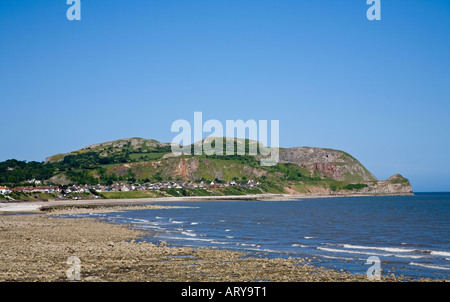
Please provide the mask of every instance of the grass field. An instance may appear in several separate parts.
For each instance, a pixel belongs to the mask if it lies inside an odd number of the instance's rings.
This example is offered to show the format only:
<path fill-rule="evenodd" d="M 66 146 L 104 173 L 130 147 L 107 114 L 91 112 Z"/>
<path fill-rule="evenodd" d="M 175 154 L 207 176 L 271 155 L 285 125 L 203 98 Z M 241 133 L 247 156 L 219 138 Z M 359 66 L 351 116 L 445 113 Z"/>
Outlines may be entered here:
<path fill-rule="evenodd" d="M 159 197 L 158 194 L 154 193 L 151 191 L 129 191 L 127 192 L 102 192 L 103 196 L 109 199 L 124 199 L 143 198 L 150 198 Z"/>

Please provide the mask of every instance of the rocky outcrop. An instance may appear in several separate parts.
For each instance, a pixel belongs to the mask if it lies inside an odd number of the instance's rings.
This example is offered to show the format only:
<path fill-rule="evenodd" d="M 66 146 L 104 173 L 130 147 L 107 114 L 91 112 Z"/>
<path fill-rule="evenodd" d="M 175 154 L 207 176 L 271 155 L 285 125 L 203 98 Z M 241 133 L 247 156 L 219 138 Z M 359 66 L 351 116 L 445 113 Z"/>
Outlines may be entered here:
<path fill-rule="evenodd" d="M 345 152 L 326 148 L 301 147 L 279 148 L 279 164 L 287 164 L 276 167 L 263 167 L 257 163 L 262 158 L 260 154 L 249 158 L 250 152 L 257 144 L 261 149 L 262 145 L 255 141 L 232 138 L 217 138 L 216 143 L 223 139 L 224 149 L 227 142 L 231 142 L 230 147 L 246 149 L 247 156 L 241 158 L 233 157 L 223 158 L 219 155 L 215 156 L 191 156 L 171 153 L 170 143 L 161 143 L 157 141 L 139 138 L 130 138 L 87 146 L 77 151 L 65 154 L 59 154 L 48 158 L 46 162 L 53 162 L 63 160 L 66 155 L 79 155 L 88 152 L 97 153 L 101 158 L 108 156 L 112 157 L 123 154 L 129 156 L 126 162 L 117 162 L 113 165 L 103 165 L 107 173 L 118 177 L 133 178 L 140 180 L 153 179 L 193 181 L 201 179 L 209 180 L 254 179 L 267 179 L 286 188 L 291 192 L 318 194 L 411 194 L 412 190 L 409 181 L 398 173 L 386 180 L 379 180 L 362 165 L 357 159 Z M 64 184 L 69 181 L 65 175 L 61 174 L 50 179 L 53 183 Z M 192 150 L 197 149 L 204 140 L 191 145 Z M 94 171 L 92 175 L 97 179 L 99 174 Z M 161 157 L 147 156 L 157 154 Z"/>
<path fill-rule="evenodd" d="M 130 147 L 135 150 L 142 148 L 148 147 L 153 148 L 160 147 L 166 145 L 162 143 L 155 140 L 150 139 L 146 139 L 134 137 L 135 138 L 131 138 L 123 139 L 107 142 L 90 145 L 83 148 L 80 150 L 91 150 L 100 151 L 109 148 L 114 149 L 118 149 L 126 147 Z"/>
<path fill-rule="evenodd" d="M 65 156 L 70 155 L 75 155 L 84 153 L 89 152 L 93 152 L 98 153 L 100 157 L 105 157 L 109 155 L 120 153 L 125 151 L 130 152 L 135 152 L 139 151 L 144 153 L 153 151 L 159 148 L 166 148 L 170 147 L 170 143 L 162 143 L 158 141 L 151 139 L 146 139 L 134 137 L 134 138 L 121 139 L 102 143 L 94 144 L 84 147 L 79 150 L 68 153 L 62 154 L 57 154 L 46 158 L 45 163 L 57 162 L 63 160 Z"/>
<path fill-rule="evenodd" d="M 405 195 L 412 194 L 413 192 L 412 188 L 408 179 L 405 178 L 399 174 L 396 174 L 387 179 L 388 180 L 367 183 L 368 185 L 367 191 L 373 194 L 377 194 L 390 195 L 390 194 L 397 195 Z"/>
<path fill-rule="evenodd" d="M 68 178 L 67 177 L 65 173 L 61 173 L 49 178 L 46 182 L 46 183 L 59 185 L 64 186 L 62 185 L 67 185 L 71 183 L 70 179 Z"/>
<path fill-rule="evenodd" d="M 358 180 L 365 181 L 377 181 L 376 177 L 371 173 L 357 160 L 348 154 L 344 152 L 336 150 L 320 148 L 302 147 L 294 147 L 296 148 L 282 149 L 280 151 L 280 161 L 286 163 L 293 163 L 297 164 L 303 168 L 307 169 L 314 175 L 316 171 L 325 177 L 341 181 L 354 181 Z"/>
<path fill-rule="evenodd" d="M 195 180 L 195 178 L 194 173 L 198 170 L 199 166 L 199 162 L 197 158 L 193 157 L 194 158 L 181 158 L 173 171 L 174 175 L 179 177 L 182 179 L 191 180 Z"/>

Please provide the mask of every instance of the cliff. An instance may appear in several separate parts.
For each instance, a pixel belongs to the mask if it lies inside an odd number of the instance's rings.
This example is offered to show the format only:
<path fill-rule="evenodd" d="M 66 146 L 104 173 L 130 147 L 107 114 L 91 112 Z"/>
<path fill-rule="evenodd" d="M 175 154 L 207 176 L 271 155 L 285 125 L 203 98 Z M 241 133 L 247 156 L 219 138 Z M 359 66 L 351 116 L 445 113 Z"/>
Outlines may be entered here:
<path fill-rule="evenodd" d="M 280 148 L 278 165 L 271 167 L 264 167 L 260 165 L 258 156 L 242 155 L 225 156 L 189 155 L 172 154 L 170 144 L 141 138 L 130 138 L 87 146 L 77 151 L 53 156 L 46 159 L 46 165 L 53 165 L 60 171 L 51 178 L 50 182 L 64 181 L 64 184 L 76 182 L 108 183 L 121 181 L 130 182 L 186 181 L 191 182 L 210 181 L 223 182 L 256 180 L 265 185 L 261 190 L 265 192 L 296 194 L 335 194 L 339 195 L 374 194 L 389 195 L 393 194 L 406 195 L 413 193 L 408 179 L 397 174 L 386 180 L 379 180 L 356 159 L 346 152 L 331 149 L 306 147 Z M 233 138 L 235 145 L 245 144 L 247 152 L 249 145 L 257 142 Z"/>
<path fill-rule="evenodd" d="M 282 149 L 280 152 L 280 163 L 294 163 L 314 173 L 316 171 L 325 177 L 331 178 L 340 181 L 377 181 L 376 177 L 371 173 L 357 160 L 345 152 L 331 149 L 304 147 L 294 147 L 296 148 Z"/>

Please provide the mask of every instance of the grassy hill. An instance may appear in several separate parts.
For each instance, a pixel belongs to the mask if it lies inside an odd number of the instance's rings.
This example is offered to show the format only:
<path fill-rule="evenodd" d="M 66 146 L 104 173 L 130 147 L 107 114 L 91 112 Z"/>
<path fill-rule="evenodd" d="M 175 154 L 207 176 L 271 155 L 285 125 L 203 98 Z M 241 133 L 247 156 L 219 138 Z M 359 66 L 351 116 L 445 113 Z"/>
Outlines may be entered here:
<path fill-rule="evenodd" d="M 45 163 L 32 162 L 28 163 L 12 160 L 0 163 L 0 184 L 17 185 L 29 179 L 39 179 L 44 183 L 57 185 L 84 184 L 95 185 L 99 184 L 108 185 L 119 182 L 138 183 L 151 183 L 164 181 L 211 182 L 227 182 L 231 181 L 244 182 L 251 180 L 259 181 L 261 185 L 259 191 L 277 193 L 315 193 L 320 194 L 370 192 L 374 190 L 381 193 L 411 192 L 409 181 L 401 176 L 387 181 L 390 186 L 379 181 L 356 159 L 345 152 L 331 149 L 303 147 L 289 148 L 280 148 L 279 164 L 272 166 L 260 166 L 260 156 L 248 155 L 250 145 L 258 142 L 233 138 L 235 150 L 240 143 L 245 145 L 246 155 L 194 155 L 173 156 L 170 144 L 141 138 L 130 138 L 92 145 L 66 154 L 57 154 L 46 159 Z"/>

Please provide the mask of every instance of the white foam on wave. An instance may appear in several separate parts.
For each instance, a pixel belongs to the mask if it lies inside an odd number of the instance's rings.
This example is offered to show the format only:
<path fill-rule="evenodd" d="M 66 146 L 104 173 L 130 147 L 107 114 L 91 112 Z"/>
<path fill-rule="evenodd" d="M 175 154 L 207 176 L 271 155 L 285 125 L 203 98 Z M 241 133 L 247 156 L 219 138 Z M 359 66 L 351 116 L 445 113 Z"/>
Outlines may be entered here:
<path fill-rule="evenodd" d="M 331 248 L 317 247 L 317 249 L 332 252 L 340 253 L 359 254 L 369 255 L 373 256 L 390 257 L 409 258 L 414 259 L 425 258 L 425 256 L 414 255 L 396 254 L 383 254 L 374 252 L 358 251 L 353 250 L 335 249 Z"/>
<path fill-rule="evenodd" d="M 377 247 L 363 246 L 346 244 L 342 244 L 338 246 L 340 246 L 350 249 L 355 249 L 374 250 L 381 250 L 383 251 L 396 253 L 399 252 L 401 253 L 406 252 L 413 252 L 416 250 L 412 249 L 399 248 L 389 247 Z"/>
<path fill-rule="evenodd" d="M 450 267 L 446 266 L 443 266 L 433 265 L 418 263 L 412 262 L 408 264 L 418 266 L 434 269 L 446 270 L 450 270 Z"/>
<path fill-rule="evenodd" d="M 430 253 L 431 255 L 446 256 L 450 256 L 450 252 L 442 251 L 431 251 Z"/>
<path fill-rule="evenodd" d="M 360 254 L 366 254 L 376 256 L 392 256 L 388 254 L 372 253 L 357 251 L 349 250 L 337 249 L 333 248 L 317 247 L 318 250 L 329 251 L 327 252 L 343 253 Z"/>
<path fill-rule="evenodd" d="M 295 247 L 307 248 L 308 246 L 300 244 L 295 243 L 290 246 Z"/>
<path fill-rule="evenodd" d="M 172 239 L 179 240 L 190 241 L 194 241 L 211 242 L 215 240 L 211 239 L 206 239 L 195 237 L 186 237 L 168 236 L 161 236 L 160 238 Z"/>
<path fill-rule="evenodd" d="M 333 256 L 321 255 L 317 255 L 322 258 L 323 256 L 323 258 L 332 259 L 347 260 L 354 260 L 353 258 L 343 257 Z"/>
<path fill-rule="evenodd" d="M 215 240 L 212 240 L 211 243 L 218 244 L 227 245 L 225 244 L 230 244 L 230 242 L 223 242 Z"/>
<path fill-rule="evenodd" d="M 194 233 L 188 230 L 189 231 L 185 231 L 181 232 L 184 236 L 185 235 L 193 237 L 197 237 L 197 234 Z"/>
<path fill-rule="evenodd" d="M 233 229 L 226 229 L 225 232 L 229 232 L 234 230 Z"/>
<path fill-rule="evenodd" d="M 245 246 L 249 246 L 256 247 L 259 245 L 255 244 L 243 243 L 237 243 L 236 245 Z"/>
<path fill-rule="evenodd" d="M 191 225 L 198 225 L 200 223 L 198 222 L 192 222 Z"/>
<path fill-rule="evenodd" d="M 172 220 L 171 222 L 175 224 L 182 224 L 183 222 L 184 221 L 180 221 Z"/>
<path fill-rule="evenodd" d="M 165 229 L 160 227 L 156 225 L 143 225 L 138 227 L 140 228 L 138 229 L 145 229 L 160 230 L 165 230 Z"/>
<path fill-rule="evenodd" d="M 307 236 L 302 237 L 305 239 L 312 239 L 317 237 Z"/>
<path fill-rule="evenodd" d="M 137 224 L 146 224 L 150 223 L 150 221 L 142 219 L 132 219 L 132 221 L 131 219 L 132 223 Z"/>
<path fill-rule="evenodd" d="M 414 249 L 391 247 L 383 247 L 365 246 L 346 244 L 337 244 L 337 246 L 342 247 L 347 249 L 372 250 L 378 250 L 387 252 L 396 253 L 392 256 L 398 257 L 413 258 L 423 258 L 426 256 L 420 255 L 408 255 L 396 254 L 399 253 L 405 253 L 418 252 L 423 254 L 427 254 L 431 255 L 438 256 L 450 257 L 450 252 L 444 251 L 437 251 L 433 250 L 423 251 Z"/>

